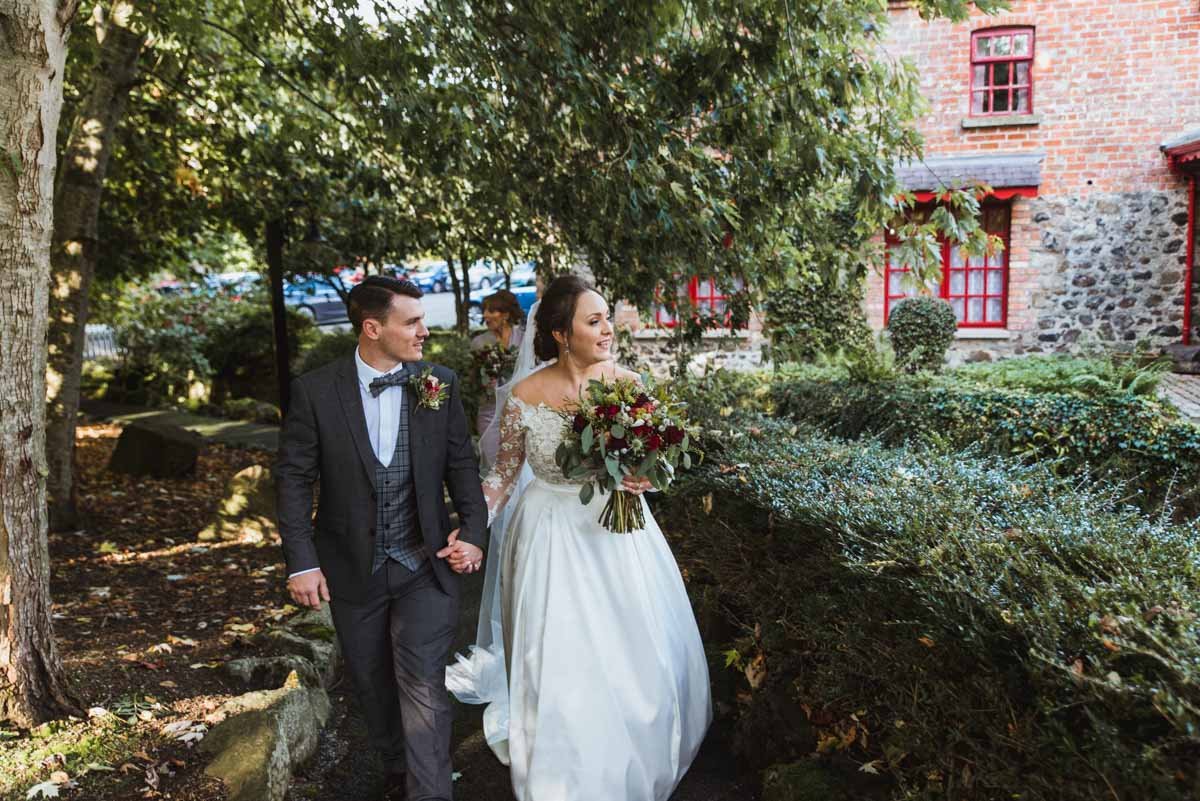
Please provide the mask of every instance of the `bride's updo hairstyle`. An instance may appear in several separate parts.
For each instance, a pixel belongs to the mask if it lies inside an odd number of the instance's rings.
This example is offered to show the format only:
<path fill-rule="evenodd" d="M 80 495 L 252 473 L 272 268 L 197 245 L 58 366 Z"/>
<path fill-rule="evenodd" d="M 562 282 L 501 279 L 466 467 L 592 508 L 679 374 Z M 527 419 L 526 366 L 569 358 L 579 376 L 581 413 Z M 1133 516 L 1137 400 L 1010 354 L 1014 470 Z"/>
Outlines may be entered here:
<path fill-rule="evenodd" d="M 554 279 L 546 289 L 541 299 L 535 318 L 534 354 L 539 361 L 545 362 L 558 357 L 558 344 L 553 335 L 557 331 L 567 336 L 571 335 L 573 321 L 579 297 L 585 293 L 597 291 L 589 283 L 574 275 L 563 275 Z"/>

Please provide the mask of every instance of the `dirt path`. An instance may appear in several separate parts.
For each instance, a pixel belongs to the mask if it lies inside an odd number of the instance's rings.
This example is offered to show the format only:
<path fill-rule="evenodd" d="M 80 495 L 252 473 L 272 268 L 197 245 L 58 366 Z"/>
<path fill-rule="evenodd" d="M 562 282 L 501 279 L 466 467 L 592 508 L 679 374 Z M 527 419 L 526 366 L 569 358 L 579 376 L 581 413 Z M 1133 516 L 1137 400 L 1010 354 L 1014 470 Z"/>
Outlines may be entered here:
<path fill-rule="evenodd" d="M 293 782 L 290 798 L 312 801 L 379 801 L 384 793 L 379 764 L 367 745 L 364 726 L 346 686 L 339 686 L 332 695 L 334 714 L 323 735 L 318 755 Z M 497 760 L 487 746 L 482 733 L 482 707 L 457 704 L 453 742 L 455 771 L 461 774 L 455 785 L 455 801 L 513 801 L 508 769 Z M 725 745 L 718 729 L 714 729 L 691 770 L 670 801 L 751 801 L 751 793 L 738 780 L 736 766 Z M 482 577 L 468 577 L 456 650 L 464 650 L 474 637 Z"/>

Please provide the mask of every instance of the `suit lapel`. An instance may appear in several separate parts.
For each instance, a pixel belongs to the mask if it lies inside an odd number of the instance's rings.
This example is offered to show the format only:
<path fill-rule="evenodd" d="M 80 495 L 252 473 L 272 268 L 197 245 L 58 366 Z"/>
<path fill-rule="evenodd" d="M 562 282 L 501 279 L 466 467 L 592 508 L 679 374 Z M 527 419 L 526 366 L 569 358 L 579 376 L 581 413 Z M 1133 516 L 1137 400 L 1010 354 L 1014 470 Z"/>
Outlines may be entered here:
<path fill-rule="evenodd" d="M 409 435 L 408 439 L 409 449 L 409 457 L 414 483 L 418 481 L 418 476 L 422 474 L 421 469 L 424 465 L 423 456 L 425 449 L 421 446 L 424 432 L 420 428 L 422 422 L 417 412 L 419 400 L 411 384 L 406 382 L 404 389 L 405 396 L 403 413 L 407 415 Z M 409 377 L 418 376 L 425 370 L 425 363 L 421 361 L 408 363 Z"/>
<path fill-rule="evenodd" d="M 375 458 L 370 443 L 354 359 L 352 357 L 343 361 L 337 386 L 337 391 L 355 447 L 373 488 L 376 481 Z"/>

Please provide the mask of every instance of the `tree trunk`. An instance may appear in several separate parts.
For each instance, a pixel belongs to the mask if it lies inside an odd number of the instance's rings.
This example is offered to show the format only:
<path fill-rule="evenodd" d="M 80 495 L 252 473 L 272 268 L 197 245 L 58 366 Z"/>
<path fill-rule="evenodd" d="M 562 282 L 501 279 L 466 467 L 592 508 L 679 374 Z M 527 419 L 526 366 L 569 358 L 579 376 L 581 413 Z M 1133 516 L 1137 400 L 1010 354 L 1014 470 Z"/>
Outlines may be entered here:
<path fill-rule="evenodd" d="M 448 275 L 450 279 L 455 305 L 455 328 L 460 333 L 465 334 L 469 331 L 465 313 L 465 299 L 469 291 L 469 284 L 464 288 L 455 267 L 454 257 L 448 255 L 446 258 Z"/>
<path fill-rule="evenodd" d="M 81 104 L 64 151 L 55 192 L 53 243 L 51 253 L 53 287 L 50 303 L 47 386 L 47 456 L 49 464 L 48 488 L 51 531 L 77 528 L 78 518 L 73 478 L 75 429 L 79 403 L 85 328 L 89 312 L 89 292 L 97 259 L 99 210 L 107 168 L 115 137 L 137 69 L 137 60 L 143 45 L 143 36 L 132 29 L 133 4 L 128 0 L 112 0 L 106 16 L 97 22 L 100 53 L 88 94 Z"/>
<path fill-rule="evenodd" d="M 69 690 L 53 636 L 49 592 L 49 558 L 46 531 L 45 440 L 46 342 L 57 128 L 61 106 L 67 30 L 75 5 L 57 0 L 0 0 L 0 135 L 0 488 L 0 660 L 0 718 L 26 728 L 66 712 L 80 714 Z"/>
<path fill-rule="evenodd" d="M 459 265 L 461 272 L 462 297 L 459 304 L 456 322 L 458 331 L 465 336 L 469 334 L 470 329 L 469 306 L 470 295 L 472 291 L 469 274 L 471 262 L 468 256 L 464 254 L 460 256 Z"/>
<path fill-rule="evenodd" d="M 280 411 L 286 416 L 290 401 L 290 385 L 291 381 L 289 356 L 290 352 L 283 284 L 283 265 L 284 225 L 282 220 L 272 219 L 267 222 L 265 227 L 266 255 L 272 311 L 274 351 Z"/>

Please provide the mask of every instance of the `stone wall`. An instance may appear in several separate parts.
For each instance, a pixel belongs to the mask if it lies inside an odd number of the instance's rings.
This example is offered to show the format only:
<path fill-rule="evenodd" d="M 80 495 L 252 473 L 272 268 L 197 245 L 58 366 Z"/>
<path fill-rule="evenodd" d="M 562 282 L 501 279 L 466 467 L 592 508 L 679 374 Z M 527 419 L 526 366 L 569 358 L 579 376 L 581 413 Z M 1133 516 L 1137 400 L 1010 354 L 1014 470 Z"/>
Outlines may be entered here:
<path fill-rule="evenodd" d="M 1031 260 L 1041 278 L 1031 303 L 1036 320 L 1037 332 L 1023 332 L 1014 344 L 1024 351 L 1059 351 L 1090 343 L 1129 349 L 1142 340 L 1159 349 L 1178 340 L 1182 333 L 1188 209 L 1185 192 L 1143 191 L 1092 195 L 1081 197 L 1037 199 L 1033 204 L 1033 221 L 1040 230 L 1040 242 L 1030 244 Z"/>

